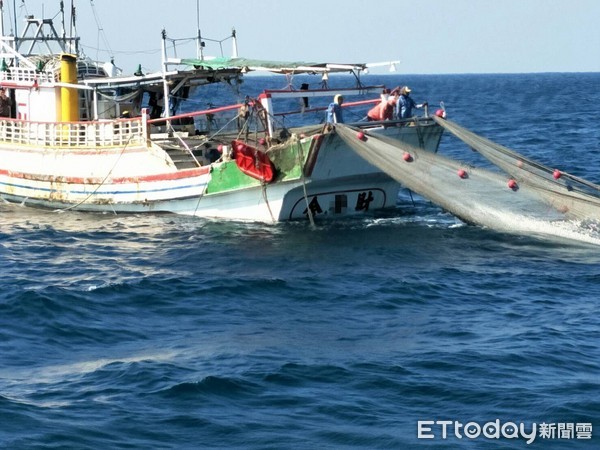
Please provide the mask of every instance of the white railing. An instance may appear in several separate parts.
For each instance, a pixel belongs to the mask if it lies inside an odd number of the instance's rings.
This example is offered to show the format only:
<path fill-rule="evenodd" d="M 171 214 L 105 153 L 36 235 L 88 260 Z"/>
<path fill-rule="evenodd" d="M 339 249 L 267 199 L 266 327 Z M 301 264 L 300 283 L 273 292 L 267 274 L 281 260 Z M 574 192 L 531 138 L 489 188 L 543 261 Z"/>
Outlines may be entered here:
<path fill-rule="evenodd" d="M 59 81 L 59 70 L 45 71 L 40 71 L 25 67 L 11 67 L 6 71 L 0 70 L 0 81 L 27 82 L 50 83 Z"/>
<path fill-rule="evenodd" d="M 142 118 L 135 118 L 103 122 L 77 122 L 71 123 L 33 122 L 11 119 L 0 119 L 0 141 L 5 143 L 49 148 L 66 147 L 94 148 L 103 147 L 113 147 L 137 145 L 146 143 L 147 127 Z"/>

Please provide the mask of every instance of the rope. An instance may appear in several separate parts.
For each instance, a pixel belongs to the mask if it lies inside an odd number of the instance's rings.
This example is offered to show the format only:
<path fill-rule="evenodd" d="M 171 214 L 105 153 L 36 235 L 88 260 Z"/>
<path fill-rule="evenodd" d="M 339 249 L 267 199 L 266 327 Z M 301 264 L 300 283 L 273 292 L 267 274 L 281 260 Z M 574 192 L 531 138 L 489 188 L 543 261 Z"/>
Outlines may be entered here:
<path fill-rule="evenodd" d="M 118 158 L 113 165 L 110 170 L 99 185 L 84 199 L 78 203 L 62 209 L 57 209 L 52 212 L 61 213 L 66 211 L 71 210 L 83 204 L 90 198 L 102 187 L 117 165 L 121 158 L 125 150 L 129 144 L 133 136 L 134 135 L 130 135 L 125 145 L 119 154 Z M 113 210 L 116 216 L 116 211 Z"/>
<path fill-rule="evenodd" d="M 307 208 L 307 213 L 312 228 L 315 228 L 315 224 L 313 214 L 310 208 L 310 204 L 308 200 L 307 190 L 303 164 L 304 159 L 302 146 L 298 140 L 297 142 L 298 150 L 298 159 L 299 157 L 298 164 L 302 165 L 301 176 L 304 197 Z"/>
<path fill-rule="evenodd" d="M 188 152 L 191 156 L 198 167 L 202 166 L 195 156 L 192 151 L 187 144 L 176 132 L 170 121 L 167 121 L 168 125 L 174 136 L 179 140 L 182 145 Z"/>
<path fill-rule="evenodd" d="M 235 120 L 237 119 L 237 116 L 235 116 L 218 130 L 216 132 L 211 135 L 207 136 L 207 140 L 212 140 L 226 128 Z"/>
<path fill-rule="evenodd" d="M 195 207 L 194 212 L 192 216 L 195 217 L 199 207 L 200 202 L 206 193 L 206 191 L 208 187 L 208 180 L 205 184 L 201 194 L 199 195 L 198 200 Z"/>
<path fill-rule="evenodd" d="M 265 202 L 271 218 L 272 222 L 275 223 L 276 221 L 272 212 L 267 196 L 266 187 L 267 187 L 266 183 L 263 182 L 261 183 L 262 187 L 263 198 Z"/>

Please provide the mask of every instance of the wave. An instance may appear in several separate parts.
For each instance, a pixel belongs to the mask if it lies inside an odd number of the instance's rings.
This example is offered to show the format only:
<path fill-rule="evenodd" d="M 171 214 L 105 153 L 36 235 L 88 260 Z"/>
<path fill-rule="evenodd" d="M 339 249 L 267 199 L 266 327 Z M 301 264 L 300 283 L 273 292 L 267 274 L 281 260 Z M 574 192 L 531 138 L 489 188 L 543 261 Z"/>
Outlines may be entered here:
<path fill-rule="evenodd" d="M 162 390 L 157 393 L 163 397 L 174 399 L 189 399 L 190 396 L 200 396 L 236 398 L 254 395 L 259 391 L 259 385 L 240 378 L 210 375 L 205 377 L 201 381 L 191 382 L 191 381 L 179 383 L 168 388 Z"/>

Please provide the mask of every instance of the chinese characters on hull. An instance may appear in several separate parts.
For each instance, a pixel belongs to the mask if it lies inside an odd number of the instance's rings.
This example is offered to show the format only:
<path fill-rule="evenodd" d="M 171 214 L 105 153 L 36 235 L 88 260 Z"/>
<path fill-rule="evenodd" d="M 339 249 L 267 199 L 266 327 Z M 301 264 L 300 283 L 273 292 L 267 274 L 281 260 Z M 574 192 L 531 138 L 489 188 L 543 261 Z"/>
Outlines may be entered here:
<path fill-rule="evenodd" d="M 360 212 L 360 211 L 367 212 L 371 204 L 375 199 L 372 190 L 362 191 L 357 194 L 356 202 L 354 208 L 355 211 Z M 332 214 L 342 214 L 346 211 L 348 203 L 348 196 L 345 194 L 336 194 L 331 210 Z M 314 195 L 308 205 L 304 210 L 302 214 L 308 217 L 309 210 L 313 217 L 319 214 L 323 214 L 324 210 L 319 201 L 319 195 Z"/>

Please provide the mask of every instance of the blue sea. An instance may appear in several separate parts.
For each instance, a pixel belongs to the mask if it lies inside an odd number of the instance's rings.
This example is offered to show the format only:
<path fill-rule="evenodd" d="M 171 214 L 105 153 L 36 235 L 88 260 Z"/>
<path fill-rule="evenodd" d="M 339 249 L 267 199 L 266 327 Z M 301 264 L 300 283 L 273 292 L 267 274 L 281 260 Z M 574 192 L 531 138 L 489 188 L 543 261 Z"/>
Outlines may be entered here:
<path fill-rule="evenodd" d="M 18 205 L 0 204 L 0 449 L 580 449 L 600 448 L 600 247 L 581 242 L 512 235 L 465 225 L 426 200 L 401 192 L 396 211 L 367 218 L 335 222 L 271 224 L 225 222 L 170 215 L 104 215 L 36 210 Z M 442 100 L 451 120 L 545 164 L 600 183 L 600 73 L 508 75 L 365 75 L 362 82 L 412 86 L 413 97 L 435 109 Z M 262 86 L 284 87 L 285 79 L 249 77 L 242 89 L 254 96 Z M 459 155 L 471 151 L 448 135 L 443 138 L 440 153 Z M 331 84 L 349 80 L 331 76 Z"/>

